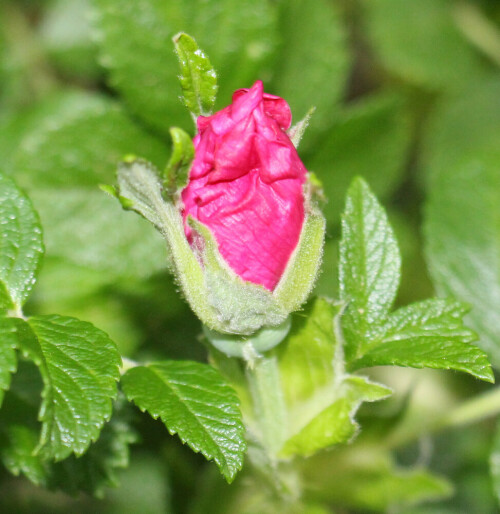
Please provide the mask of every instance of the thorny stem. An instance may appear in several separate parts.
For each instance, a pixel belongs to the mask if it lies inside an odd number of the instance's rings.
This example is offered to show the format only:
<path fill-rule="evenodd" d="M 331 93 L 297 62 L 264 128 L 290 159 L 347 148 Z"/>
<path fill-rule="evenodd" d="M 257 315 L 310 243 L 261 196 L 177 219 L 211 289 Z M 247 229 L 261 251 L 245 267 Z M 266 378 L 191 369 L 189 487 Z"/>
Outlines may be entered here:
<path fill-rule="evenodd" d="M 500 414 L 500 386 L 473 398 L 452 409 L 448 412 L 434 420 L 428 426 L 416 425 L 412 431 L 400 432 L 396 432 L 387 438 L 385 445 L 388 449 L 403 446 L 425 436 L 448 429 L 475 423 Z"/>

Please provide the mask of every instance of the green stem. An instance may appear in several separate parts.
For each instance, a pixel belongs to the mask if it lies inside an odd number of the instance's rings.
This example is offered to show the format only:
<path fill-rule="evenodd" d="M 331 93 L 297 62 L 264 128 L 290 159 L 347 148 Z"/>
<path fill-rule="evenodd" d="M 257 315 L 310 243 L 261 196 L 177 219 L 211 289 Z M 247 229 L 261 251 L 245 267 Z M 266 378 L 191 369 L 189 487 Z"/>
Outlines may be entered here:
<path fill-rule="evenodd" d="M 288 413 L 281 384 L 277 357 L 261 357 L 247 362 L 246 376 L 253 403 L 256 434 L 260 448 L 248 452 L 252 463 L 259 472 L 264 477 L 266 485 L 271 487 L 273 493 L 283 506 L 283 512 L 295 512 L 292 507 L 297 504 L 301 495 L 301 478 L 295 463 L 279 461 L 278 455 L 286 440 L 288 423 Z"/>
<path fill-rule="evenodd" d="M 254 405 L 255 417 L 261 441 L 273 466 L 277 461 L 277 455 L 285 441 L 287 422 L 287 413 L 283 394 L 281 386 L 277 358 L 273 357 L 260 357 L 255 360 L 247 367 L 246 375 Z"/>
<path fill-rule="evenodd" d="M 413 430 L 404 432 L 396 432 L 386 440 L 386 447 L 393 448 L 403 446 L 416 440 L 423 436 L 449 429 L 479 422 L 483 420 L 500 414 L 500 386 L 473 398 L 452 409 L 447 413 L 432 421 L 429 425 L 423 426 L 416 426 Z"/>

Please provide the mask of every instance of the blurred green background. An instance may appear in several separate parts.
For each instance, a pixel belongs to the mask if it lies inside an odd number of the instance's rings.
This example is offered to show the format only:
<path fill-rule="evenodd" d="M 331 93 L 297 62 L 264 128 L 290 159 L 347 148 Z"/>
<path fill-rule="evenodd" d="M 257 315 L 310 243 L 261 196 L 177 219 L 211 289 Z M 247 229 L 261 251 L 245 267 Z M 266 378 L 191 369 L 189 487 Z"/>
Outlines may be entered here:
<path fill-rule="evenodd" d="M 170 38 L 180 30 L 190 33 L 208 54 L 219 75 L 218 109 L 229 102 L 232 91 L 262 78 L 267 91 L 286 98 L 297 122 L 315 105 L 316 111 L 299 149 L 303 162 L 323 183 L 328 231 L 322 272 L 316 288 L 318 294 L 337 297 L 336 267 L 340 217 L 345 192 L 353 176 L 363 175 L 388 209 L 403 253 L 403 279 L 398 302 L 404 304 L 434 295 L 454 295 L 472 305 L 468 321 L 496 367 L 500 365 L 500 2 L 492 0 L 198 0 L 0 0 L 0 171 L 12 175 L 31 197 L 41 217 L 47 252 L 37 288 L 27 308 L 28 314 L 55 312 L 88 320 L 109 333 L 124 355 L 139 359 L 170 357 L 204 360 L 206 354 L 198 340 L 199 322 L 194 318 L 165 269 L 165 251 L 161 237 L 136 215 L 125 212 L 97 187 L 102 183 L 113 183 L 116 163 L 125 154 L 141 155 L 163 168 L 169 152 L 169 126 L 180 126 L 192 132 L 192 122 L 179 100 L 178 69 Z M 134 420 L 140 443 L 132 448 L 130 466 L 119 474 L 120 488 L 106 491 L 102 500 L 43 490 L 0 470 L 0 512 L 51 512 L 154 513 L 251 512 L 252 481 L 242 476 L 229 489 L 203 459 L 187 450 L 159 424 L 136 412 Z M 399 449 L 395 458 L 406 465 L 422 460 L 455 483 L 456 493 L 451 499 L 414 508 L 390 498 L 398 484 L 374 477 L 359 486 L 360 490 L 343 495 L 335 487 L 335 470 L 343 455 L 329 453 L 308 464 L 327 481 L 316 491 L 317 513 L 330 512 L 497 513 L 500 477 L 490 475 L 488 464 L 494 439 L 495 423 L 488 421 Z M 376 376 L 395 388 L 396 396 L 384 407 L 365 409 L 366 440 L 377 435 L 377 426 L 406 400 L 405 422 L 411 425 L 451 407 L 489 387 L 466 377 L 445 373 L 381 369 Z"/>

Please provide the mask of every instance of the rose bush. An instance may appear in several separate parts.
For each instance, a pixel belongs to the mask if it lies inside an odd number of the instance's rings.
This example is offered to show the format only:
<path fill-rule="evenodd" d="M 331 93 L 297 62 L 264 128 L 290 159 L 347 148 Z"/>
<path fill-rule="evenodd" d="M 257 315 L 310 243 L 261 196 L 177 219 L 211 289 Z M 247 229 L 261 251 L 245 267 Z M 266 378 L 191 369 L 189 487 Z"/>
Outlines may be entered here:
<path fill-rule="evenodd" d="M 189 182 L 181 194 L 183 205 L 182 212 L 186 235 L 192 245 L 196 245 L 196 235 L 187 222 L 188 216 L 192 216 L 210 229 L 217 242 L 220 253 L 227 263 L 243 280 L 259 284 L 272 291 L 278 283 L 299 240 L 305 216 L 303 187 L 307 172 L 286 132 L 291 123 L 291 111 L 286 101 L 279 97 L 264 93 L 262 81 L 257 81 L 251 89 L 240 89 L 234 93 L 231 105 L 208 117 L 199 116 L 197 120 L 198 133 L 194 139 L 195 157 L 189 175 Z"/>

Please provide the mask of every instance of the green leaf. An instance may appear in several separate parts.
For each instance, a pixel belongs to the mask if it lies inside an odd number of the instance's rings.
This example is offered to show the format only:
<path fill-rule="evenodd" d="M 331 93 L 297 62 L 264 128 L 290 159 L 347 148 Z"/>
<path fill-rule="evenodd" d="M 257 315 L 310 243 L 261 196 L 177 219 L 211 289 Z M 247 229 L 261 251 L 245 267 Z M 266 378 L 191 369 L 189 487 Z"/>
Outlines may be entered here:
<path fill-rule="evenodd" d="M 61 95 L 58 99 L 43 104 L 38 112 L 27 118 L 25 127 L 10 126 L 12 139 L 9 144 L 8 134 L 1 135 L 7 137 L 6 146 L 14 144 L 17 150 L 10 161 L 10 170 L 30 192 L 30 196 L 39 213 L 44 227 L 47 252 L 52 257 L 61 257 L 81 266 L 106 271 L 110 278 L 126 275 L 146 276 L 165 267 L 164 243 L 155 234 L 144 229 L 146 224 L 132 215 L 123 212 L 97 188 L 100 182 L 114 182 L 116 166 L 125 153 L 133 152 L 147 156 L 163 166 L 166 158 L 165 145 L 131 120 L 116 103 L 100 96 L 74 92 Z"/>
<path fill-rule="evenodd" d="M 80 456 L 85 452 L 91 442 L 96 440 L 104 423 L 110 418 L 112 409 L 112 400 L 116 395 L 116 381 L 119 376 L 120 357 L 114 344 L 106 334 L 89 323 L 68 317 L 55 315 L 33 317 L 18 327 L 19 347 L 39 368 L 44 382 L 43 400 L 39 415 L 42 425 L 42 432 L 37 450 L 45 457 L 61 460 L 73 453 Z"/>
<path fill-rule="evenodd" d="M 404 178 L 404 172 L 411 139 L 411 126 L 406 104 L 400 95 L 384 93 L 367 96 L 344 108 L 337 113 L 331 127 L 319 141 L 313 152 L 305 160 L 308 168 L 317 174 L 323 185 L 324 193 L 328 200 L 322 209 L 330 225 L 338 224 L 347 189 L 354 177 L 358 175 L 364 178 L 379 198 L 386 198 L 399 186 Z"/>
<path fill-rule="evenodd" d="M 129 446 L 138 441 L 138 435 L 130 426 L 130 416 L 124 398 L 119 398 L 114 407 L 113 417 L 103 427 L 98 440 L 90 446 L 83 456 L 77 458 L 73 455 L 62 461 L 51 465 L 47 480 L 49 489 L 61 490 L 73 495 L 81 491 L 103 499 L 106 488 L 119 486 L 120 482 L 118 472 L 129 466 Z"/>
<path fill-rule="evenodd" d="M 191 137 L 186 132 L 179 128 L 174 127 L 170 129 L 170 133 L 172 140 L 172 153 L 166 167 L 165 172 L 164 186 L 170 194 L 172 194 L 184 187 L 187 183 L 189 170 L 194 156 L 194 147 Z"/>
<path fill-rule="evenodd" d="M 10 307 L 20 310 L 34 285 L 43 250 L 42 234 L 38 217 L 30 201 L 16 186 L 12 180 L 0 174 L 0 280 L 2 287 L 0 293 L 2 306 Z M 10 303 L 7 299 L 5 293 L 9 295 Z"/>
<path fill-rule="evenodd" d="M 452 484 L 443 477 L 433 473 L 420 466 L 405 468 L 398 466 L 388 451 L 381 446 L 375 446 L 360 443 L 334 452 L 324 452 L 304 462 L 303 469 L 306 483 L 313 484 L 316 499 L 334 504 L 354 512 L 362 511 L 385 512 L 408 512 L 410 506 L 423 502 L 448 498 L 453 492 Z"/>
<path fill-rule="evenodd" d="M 314 391 L 323 389 L 334 380 L 336 373 L 335 367 L 331 364 L 335 362 L 341 371 L 343 366 L 341 349 L 334 333 L 334 318 L 339 312 L 339 307 L 331 304 L 326 300 L 321 298 L 316 298 L 307 304 L 304 312 L 295 314 L 292 319 L 292 328 L 287 339 L 274 350 L 279 362 L 282 387 L 287 404 L 294 404 L 305 401 L 314 395 Z"/>
<path fill-rule="evenodd" d="M 205 53 L 198 46 L 193 38 L 187 34 L 180 33 L 173 37 L 174 46 L 179 60 L 181 70 L 181 74 L 179 78 L 183 92 L 183 101 L 186 106 L 194 116 L 209 116 L 212 112 L 216 97 L 217 91 L 217 75 Z"/>
<path fill-rule="evenodd" d="M 384 386 L 371 382 L 364 377 L 347 376 L 338 386 L 336 393 L 338 399 L 316 416 L 295 435 L 288 439 L 281 452 L 284 457 L 295 455 L 309 456 L 324 448 L 349 441 L 359 431 L 359 426 L 354 419 L 355 414 L 363 402 L 369 402 L 378 401 L 386 398 L 391 394 L 391 390 Z"/>
<path fill-rule="evenodd" d="M 471 305 L 472 310 L 465 320 L 479 336 L 479 346 L 487 352 L 495 368 L 500 366 L 500 172 L 500 154 L 498 142 L 500 127 L 500 110 L 498 103 L 500 92 L 500 82 L 495 80 L 487 82 L 443 103 L 435 113 L 427 137 L 427 154 L 428 198 L 425 211 L 426 256 L 434 283 L 440 294 L 454 297 Z"/>
<path fill-rule="evenodd" d="M 8 445 L 1 449 L 2 462 L 9 472 L 16 476 L 22 474 L 27 477 L 30 481 L 37 485 L 44 485 L 47 472 L 44 461 L 34 454 L 39 438 L 39 432 L 23 423 L 11 424 L 7 421 L 2 430 L 8 432 L 3 437 L 7 438 Z"/>
<path fill-rule="evenodd" d="M 41 426 L 37 419 L 40 402 L 40 396 L 43 386 L 41 378 L 37 368 L 32 362 L 20 359 L 17 373 L 13 376 L 11 388 L 5 395 L 4 402 L 0 411 L 0 457 L 3 464 L 9 472 L 16 476 L 22 474 L 36 485 L 47 486 L 47 475 L 51 464 L 39 455 L 34 453 L 39 441 Z"/>
<path fill-rule="evenodd" d="M 56 100 L 51 102 L 44 115 L 36 116 L 24 129 L 14 158 L 13 167 L 20 184 L 28 188 L 96 188 L 99 183 L 109 183 L 113 181 L 117 163 L 127 154 L 131 153 L 142 156 L 152 161 L 157 165 L 163 166 L 166 159 L 166 149 L 164 143 L 147 132 L 139 125 L 135 124 L 117 103 L 104 96 L 80 92 L 65 92 Z"/>
<path fill-rule="evenodd" d="M 187 111 L 179 100 L 178 65 L 172 43 L 173 36 L 181 31 L 195 35 L 198 43 L 210 58 L 221 78 L 219 95 L 223 103 L 229 103 L 230 95 L 235 89 L 246 86 L 264 71 L 276 45 L 276 7 L 267 0 L 241 0 L 237 2 L 230 0 L 194 0 L 189 2 L 173 3 L 160 0 L 96 0 L 93 23 L 101 56 L 101 63 L 110 71 L 110 84 L 119 91 L 136 115 L 166 136 L 169 126 L 175 125 L 185 128 L 191 128 Z"/>
<path fill-rule="evenodd" d="M 0 456 L 7 469 L 15 475 L 23 474 L 34 483 L 52 490 L 61 490 L 73 495 L 81 491 L 101 498 L 105 488 L 118 486 L 117 470 L 127 466 L 129 459 L 129 445 L 137 440 L 137 436 L 130 426 L 130 407 L 122 395 L 115 403 L 111 420 L 105 424 L 97 442 L 91 445 L 84 455 L 78 458 L 72 455 L 60 462 L 56 463 L 37 452 L 40 428 L 37 417 L 41 391 L 43 387 L 39 373 L 33 364 L 25 361 L 20 363 L 19 371 L 14 377 L 12 389 L 7 393 L 5 403 L 0 415 Z"/>
<path fill-rule="evenodd" d="M 1 406 L 4 394 L 10 387 L 11 375 L 16 372 L 17 366 L 17 359 L 15 351 L 18 341 L 17 337 L 15 319 L 0 317 L 0 406 Z"/>
<path fill-rule="evenodd" d="M 391 309 L 399 284 L 401 262 L 398 246 L 384 210 L 363 180 L 357 177 L 353 182 L 348 192 L 345 209 L 342 220 L 342 236 L 340 244 L 339 278 L 340 286 L 340 298 L 346 305 L 346 311 L 342 318 L 342 329 L 346 342 L 345 350 L 347 362 L 365 353 L 366 345 L 377 326 L 384 322 Z"/>
<path fill-rule="evenodd" d="M 446 0 L 423 0 L 417 3 L 403 0 L 363 0 L 363 6 L 366 12 L 367 31 L 375 50 L 385 67 L 391 72 L 406 80 L 428 87 L 454 89 L 482 74 L 481 62 L 478 56 L 459 31 L 454 18 L 454 3 Z"/>
<path fill-rule="evenodd" d="M 290 336 L 272 352 L 278 360 L 280 375 L 280 381 L 288 414 L 284 444 L 279 454 L 288 457 L 295 454 L 307 456 L 322 448 L 349 441 L 356 432 L 359 427 L 353 418 L 362 401 L 375 401 L 387 397 L 391 392 L 387 387 L 370 382 L 364 377 L 355 377 L 345 373 L 339 329 L 340 307 L 331 305 L 327 300 L 319 298 L 310 303 L 304 313 L 294 315 Z"/>
<path fill-rule="evenodd" d="M 227 481 L 231 482 L 242 466 L 246 445 L 244 437 L 244 430 L 238 405 L 238 399 L 234 391 L 216 370 L 207 365 L 189 361 L 165 361 L 145 366 L 133 368 L 126 372 L 122 379 L 123 390 L 129 399 L 134 401 L 142 410 L 147 410 L 153 418 L 161 418 L 171 434 L 177 433 L 182 441 L 187 444 L 196 452 L 201 452 L 208 460 L 214 460 Z"/>
<path fill-rule="evenodd" d="M 149 230 L 148 224 L 137 216 L 123 210 L 100 189 L 69 188 L 62 190 L 56 188 L 36 190 L 31 193 L 34 203 L 39 211 L 43 224 L 47 228 L 45 232 L 45 244 L 48 257 L 57 257 L 88 270 L 100 272 L 104 282 L 123 277 L 147 277 L 167 267 L 167 254 L 163 240 L 154 230 Z"/>
<path fill-rule="evenodd" d="M 283 44 L 274 68 L 274 90 L 288 101 L 295 116 L 302 119 L 313 105 L 317 109 L 312 119 L 308 133 L 304 140 L 305 146 L 315 132 L 330 124 L 333 110 L 341 100 L 348 77 L 350 60 L 347 48 L 346 33 L 342 23 L 339 10 L 334 3 L 322 0 L 312 2 L 305 0 L 293 0 L 281 3 L 281 31 Z"/>
<path fill-rule="evenodd" d="M 470 343 L 477 338 L 476 334 L 463 325 L 462 319 L 468 308 L 461 304 L 451 300 L 431 299 L 400 308 L 389 315 L 386 321 L 380 328 L 380 332 L 374 339 L 365 355 L 351 365 L 352 370 L 370 366 L 387 365 L 407 366 L 419 368 L 453 369 L 469 373 L 481 379 L 495 382 L 487 356 L 478 348 Z"/>

